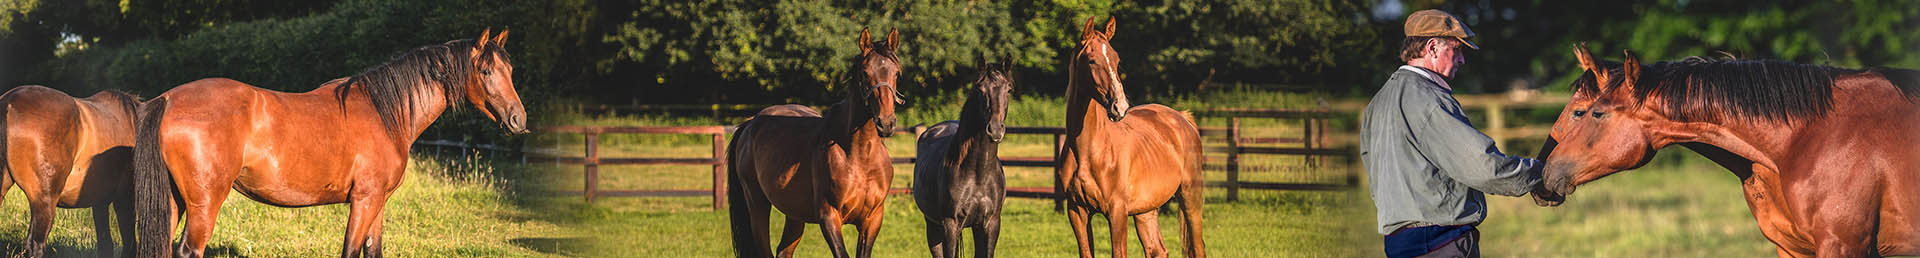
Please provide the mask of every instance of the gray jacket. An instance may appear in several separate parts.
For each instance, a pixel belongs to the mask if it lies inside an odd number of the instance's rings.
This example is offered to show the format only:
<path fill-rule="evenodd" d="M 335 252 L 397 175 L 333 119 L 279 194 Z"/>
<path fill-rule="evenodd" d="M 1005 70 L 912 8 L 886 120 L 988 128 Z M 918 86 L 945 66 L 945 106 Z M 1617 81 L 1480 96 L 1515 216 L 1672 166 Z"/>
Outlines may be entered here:
<path fill-rule="evenodd" d="M 1384 235 L 1405 227 L 1476 224 L 1485 218 L 1486 208 L 1483 192 L 1509 196 L 1522 196 L 1540 184 L 1540 162 L 1533 159 L 1508 156 L 1501 153 L 1490 138 L 1475 129 L 1450 91 L 1412 69 L 1422 69 L 1409 66 L 1396 71 L 1366 107 L 1361 127 L 1360 150 L 1369 179 L 1370 196 L 1376 206 L 1379 232 Z"/>

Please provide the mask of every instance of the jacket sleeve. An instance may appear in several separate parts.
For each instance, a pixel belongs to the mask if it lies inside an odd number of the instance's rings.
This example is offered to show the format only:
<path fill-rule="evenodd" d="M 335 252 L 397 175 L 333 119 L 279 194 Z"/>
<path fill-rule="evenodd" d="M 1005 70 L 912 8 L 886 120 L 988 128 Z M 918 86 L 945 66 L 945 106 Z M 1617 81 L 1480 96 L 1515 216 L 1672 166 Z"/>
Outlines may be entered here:
<path fill-rule="evenodd" d="M 1437 94 L 1433 96 L 1406 96 L 1403 111 L 1407 118 L 1415 147 L 1447 177 L 1483 192 L 1507 196 L 1522 196 L 1540 184 L 1540 170 L 1542 162 L 1530 158 L 1507 156 L 1497 149 L 1492 139 L 1472 127 L 1456 101 Z"/>

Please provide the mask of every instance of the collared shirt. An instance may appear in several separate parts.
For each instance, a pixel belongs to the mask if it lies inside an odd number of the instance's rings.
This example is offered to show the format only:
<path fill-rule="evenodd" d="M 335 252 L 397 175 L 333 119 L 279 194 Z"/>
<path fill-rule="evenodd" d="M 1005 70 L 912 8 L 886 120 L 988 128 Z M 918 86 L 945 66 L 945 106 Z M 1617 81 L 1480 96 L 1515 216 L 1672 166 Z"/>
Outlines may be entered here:
<path fill-rule="evenodd" d="M 1485 218 L 1486 208 L 1483 192 L 1509 196 L 1522 196 L 1539 185 L 1541 161 L 1505 155 L 1495 148 L 1493 140 L 1475 129 L 1443 80 L 1422 68 L 1408 66 L 1396 71 L 1367 105 L 1361 126 L 1360 147 L 1363 162 L 1369 176 L 1370 195 L 1376 207 L 1379 233 L 1386 235 L 1405 227 L 1417 226 L 1477 224 Z"/>
<path fill-rule="evenodd" d="M 1412 71 L 1433 82 L 1438 84 L 1442 88 L 1451 91 L 1450 84 L 1441 77 L 1431 71 L 1427 70 L 1427 69 L 1410 65 L 1404 65 L 1398 68 L 1402 70 Z"/>

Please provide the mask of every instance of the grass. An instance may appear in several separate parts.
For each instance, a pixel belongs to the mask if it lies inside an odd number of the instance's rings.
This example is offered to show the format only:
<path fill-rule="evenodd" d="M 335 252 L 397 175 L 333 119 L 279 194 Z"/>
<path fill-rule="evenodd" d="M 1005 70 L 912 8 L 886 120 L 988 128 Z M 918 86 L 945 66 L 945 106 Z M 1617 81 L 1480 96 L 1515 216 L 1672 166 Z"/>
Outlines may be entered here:
<path fill-rule="evenodd" d="M 539 178 L 517 165 L 471 157 L 443 157 L 422 154 L 415 155 L 403 185 L 386 206 L 384 233 L 385 254 L 398 257 L 545 257 L 567 255 L 559 252 L 576 243 L 579 235 L 547 220 L 537 203 L 529 202 L 518 192 L 528 192 L 522 184 Z M 211 257 L 325 257 L 338 255 L 346 224 L 347 205 L 329 205 L 301 208 L 281 208 L 255 202 L 238 194 L 230 194 L 221 210 L 216 228 L 206 252 Z M 90 211 L 86 209 L 59 209 L 50 239 L 50 257 L 93 256 L 95 244 Z M 0 255 L 17 255 L 22 249 L 27 225 L 26 206 L 19 191 L 9 191 L 0 211 Z"/>
<path fill-rule="evenodd" d="M 1680 148 L 1670 148 L 1664 151 L 1681 153 L 1653 162 L 1643 169 L 1622 172 L 1580 187 L 1562 206 L 1550 208 L 1537 207 L 1527 198 L 1488 196 L 1489 216 L 1481 225 L 1483 254 L 1492 257 L 1769 257 L 1774 255 L 1774 246 L 1764 238 L 1746 205 L 1738 179 L 1722 168 Z M 1371 238 L 1363 244 L 1376 251 L 1381 245 L 1379 239 Z M 1365 209 L 1365 216 L 1372 217 L 1372 209 Z"/>
<path fill-rule="evenodd" d="M 1353 243 L 1376 237 L 1367 230 L 1371 217 L 1348 216 L 1365 211 L 1358 203 L 1366 197 L 1358 187 L 1343 191 L 1243 191 L 1240 202 L 1226 203 L 1224 188 L 1209 188 L 1204 232 L 1210 254 L 1219 257 L 1363 257 L 1371 250 L 1336 243 Z M 555 217 L 591 236 L 582 246 L 582 255 L 600 257 L 724 257 L 733 255 L 727 212 L 711 210 L 709 197 L 673 198 L 604 198 L 590 205 L 575 196 L 545 200 L 558 206 L 574 207 Z M 1005 207 L 998 255 L 1013 257 L 1059 257 L 1075 255 L 1077 247 L 1063 214 L 1054 212 L 1050 201 L 1012 198 Z M 601 166 L 599 189 L 710 189 L 712 168 L 708 166 Z M 910 257 L 927 255 L 923 220 L 908 195 L 889 197 L 883 229 L 873 253 L 878 257 Z M 602 135 L 601 157 L 707 157 L 712 152 L 705 136 L 624 135 L 617 138 Z M 1338 183 L 1345 179 L 1337 170 L 1305 168 L 1298 157 L 1274 156 L 1247 160 L 1248 165 L 1282 168 L 1278 171 L 1245 174 L 1242 178 L 1253 181 Z M 1208 103 L 1247 105 L 1257 107 L 1302 107 L 1310 98 L 1292 94 L 1221 91 L 1218 96 L 1197 96 L 1176 100 L 1175 108 L 1184 109 Z M 1010 108 L 1009 124 L 1017 126 L 1056 126 L 1062 121 L 1059 98 L 1018 98 Z M 958 94 L 912 101 L 916 105 L 899 113 L 902 124 L 928 124 L 957 116 Z M 698 119 L 648 114 L 576 115 L 581 124 L 610 125 L 700 125 Z M 1052 155 L 1051 137 L 1036 135 L 1011 135 L 1001 146 L 1002 157 L 1043 157 Z M 1008 187 L 1051 187 L 1051 168 L 1007 168 Z M 1181 253 L 1177 211 L 1164 209 L 1159 222 L 1165 244 L 1171 253 Z M 551 167 L 553 189 L 578 190 L 584 174 L 576 165 Z M 1247 120 L 1251 136 L 1297 135 L 1287 121 Z M 798 251 L 804 258 L 828 254 L 817 225 L 809 226 Z M 913 155 L 913 138 L 897 136 L 887 140 L 891 155 L 898 157 Z M 576 156 L 582 148 L 576 136 L 563 136 L 546 143 L 557 150 Z M 911 166 L 896 165 L 893 188 L 908 188 L 912 173 Z M 1108 254 L 1105 226 L 1094 226 L 1096 253 Z M 1128 246 L 1132 255 L 1141 255 L 1138 237 L 1130 232 Z M 1210 181 L 1224 181 L 1224 174 L 1214 170 L 1206 175 Z M 842 231 L 851 239 L 855 233 L 850 226 Z M 780 217 L 770 219 L 778 233 Z M 1105 219 L 1094 219 L 1093 225 L 1105 225 Z M 1225 158 L 1216 156 L 1209 159 L 1219 162 Z"/>

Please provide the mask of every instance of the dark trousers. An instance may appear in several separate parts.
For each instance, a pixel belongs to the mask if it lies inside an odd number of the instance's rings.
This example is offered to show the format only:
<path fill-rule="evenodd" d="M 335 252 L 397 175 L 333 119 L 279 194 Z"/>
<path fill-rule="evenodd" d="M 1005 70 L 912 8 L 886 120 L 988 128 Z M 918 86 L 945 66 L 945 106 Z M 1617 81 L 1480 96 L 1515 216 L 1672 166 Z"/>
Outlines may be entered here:
<path fill-rule="evenodd" d="M 1478 230 L 1472 225 L 1457 225 L 1455 226 L 1437 226 L 1404 228 L 1384 237 L 1385 254 L 1391 258 L 1424 257 L 1479 257 L 1478 240 Z"/>

